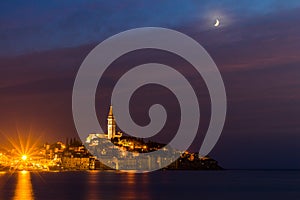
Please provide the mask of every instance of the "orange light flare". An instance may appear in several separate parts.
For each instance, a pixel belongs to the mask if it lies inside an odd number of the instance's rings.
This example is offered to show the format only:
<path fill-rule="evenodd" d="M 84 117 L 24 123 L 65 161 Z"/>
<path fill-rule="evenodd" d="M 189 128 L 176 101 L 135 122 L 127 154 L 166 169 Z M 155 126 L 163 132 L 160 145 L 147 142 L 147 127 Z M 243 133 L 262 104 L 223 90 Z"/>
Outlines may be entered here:
<path fill-rule="evenodd" d="M 16 131 L 17 135 L 13 135 L 8 133 L 5 133 L 0 131 L 0 135 L 4 136 L 10 145 L 6 146 L 0 146 L 7 152 L 5 155 L 7 161 L 6 164 L 9 168 L 10 166 L 9 173 L 9 178 L 17 171 L 21 171 L 21 174 L 29 174 L 27 170 L 30 170 L 31 172 L 36 174 L 44 181 L 43 176 L 42 178 L 38 171 L 36 171 L 35 168 L 27 168 L 32 166 L 38 162 L 35 162 L 43 157 L 41 154 L 41 139 L 44 135 L 44 132 L 37 137 L 31 130 L 27 131 L 21 131 L 16 127 L 17 133 Z M 1 188 L 1 183 L 0 186 Z"/>
<path fill-rule="evenodd" d="M 27 155 L 22 155 L 21 159 L 24 161 L 26 161 L 28 157 Z"/>
<path fill-rule="evenodd" d="M 8 134 L 3 134 L 12 147 L 12 149 L 10 148 L 6 148 L 9 153 L 10 151 L 10 159 L 18 163 L 21 162 L 28 162 L 37 158 L 40 157 L 39 152 L 40 154 L 40 150 L 39 146 L 42 135 L 36 138 L 32 137 L 32 134 L 30 130 L 28 133 L 20 133 L 19 129 L 17 129 L 17 136 L 11 137 L 13 136 L 8 136 Z"/>

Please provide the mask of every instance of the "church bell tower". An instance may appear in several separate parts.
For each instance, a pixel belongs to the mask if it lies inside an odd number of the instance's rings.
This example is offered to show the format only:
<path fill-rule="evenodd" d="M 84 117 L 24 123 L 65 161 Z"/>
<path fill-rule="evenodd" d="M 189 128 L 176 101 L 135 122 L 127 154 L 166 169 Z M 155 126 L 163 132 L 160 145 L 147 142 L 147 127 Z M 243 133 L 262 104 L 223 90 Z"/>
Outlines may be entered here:
<path fill-rule="evenodd" d="M 107 129 L 108 139 L 111 139 L 115 137 L 116 133 L 116 125 L 115 120 L 113 114 L 113 109 L 111 105 L 109 111 L 109 112 L 107 120 Z"/>

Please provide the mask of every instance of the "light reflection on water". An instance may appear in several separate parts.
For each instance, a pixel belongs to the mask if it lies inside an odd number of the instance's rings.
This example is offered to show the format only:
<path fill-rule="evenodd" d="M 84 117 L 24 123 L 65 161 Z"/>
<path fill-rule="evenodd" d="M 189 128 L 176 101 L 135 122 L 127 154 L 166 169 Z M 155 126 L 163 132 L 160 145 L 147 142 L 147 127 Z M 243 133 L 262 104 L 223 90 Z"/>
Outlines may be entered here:
<path fill-rule="evenodd" d="M 33 200 L 34 198 L 32 187 L 31 179 L 30 174 L 30 172 L 26 171 L 22 171 L 18 172 L 16 189 L 15 190 L 15 194 L 13 199 L 16 200 Z"/>
<path fill-rule="evenodd" d="M 204 199 L 241 199 L 245 200 L 261 199 L 299 199 L 300 195 L 300 171 L 232 171 L 160 171 L 153 173 L 137 174 L 112 171 L 96 171 L 62 172 L 56 173 L 48 172 L 31 173 L 33 172 L 0 173 L 0 199 L 6 200 L 15 199 L 29 200 L 30 199 L 55 200 L 66 199 L 79 200 L 126 199 L 136 199 L 140 200 L 157 199 L 199 199 L 199 195 Z"/>
<path fill-rule="evenodd" d="M 100 199 L 101 197 L 99 193 L 97 192 L 98 188 L 97 185 L 98 187 L 98 179 L 99 179 L 97 175 L 97 171 L 89 171 L 88 180 L 87 180 L 89 187 L 89 191 L 87 196 L 88 198 L 86 199 L 93 200 Z"/>
<path fill-rule="evenodd" d="M 124 174 L 123 191 L 121 195 L 121 199 L 150 199 L 149 192 L 149 174 L 147 173 L 142 174 L 130 173 L 130 172 Z"/>
<path fill-rule="evenodd" d="M 96 171 L 89 171 L 88 174 L 87 184 L 88 192 L 86 193 L 87 199 L 92 200 L 105 199 L 112 198 L 111 193 L 112 190 L 116 190 L 114 192 L 115 197 L 118 197 L 118 199 L 150 199 L 149 192 L 149 173 L 142 174 L 138 174 L 131 172 L 113 172 L 109 173 Z M 115 179 L 117 175 L 119 180 L 118 183 Z M 115 186 L 111 185 L 115 183 Z"/>
<path fill-rule="evenodd" d="M 126 173 L 124 177 L 124 188 L 123 192 L 124 194 L 122 195 L 120 195 L 129 199 L 133 199 L 135 196 L 137 192 L 135 191 L 136 175 L 135 173 Z"/>
<path fill-rule="evenodd" d="M 3 183 L 0 189 L 0 199 L 24 200 L 43 199 L 87 199 L 91 200 L 108 199 L 135 199 L 144 200 L 150 199 L 150 182 L 148 173 L 142 174 L 138 174 L 131 172 L 114 172 L 116 171 L 108 172 L 95 171 L 79 172 L 62 172 L 58 173 L 48 172 L 33 173 L 28 171 L 20 171 L 12 174 L 8 173 L 0 174 L 0 183 Z"/>

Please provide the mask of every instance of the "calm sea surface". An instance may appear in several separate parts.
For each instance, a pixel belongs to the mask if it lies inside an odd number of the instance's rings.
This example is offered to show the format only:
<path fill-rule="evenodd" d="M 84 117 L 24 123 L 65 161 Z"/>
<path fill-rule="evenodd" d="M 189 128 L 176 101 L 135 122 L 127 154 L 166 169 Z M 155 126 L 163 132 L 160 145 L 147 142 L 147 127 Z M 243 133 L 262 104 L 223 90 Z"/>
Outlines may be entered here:
<path fill-rule="evenodd" d="M 66 199 L 88 199 L 90 200 L 99 199 L 182 199 L 186 200 L 191 199 L 292 199 L 300 199 L 300 171 L 162 171 L 151 173 L 138 174 L 130 173 L 121 173 L 112 171 L 100 172 L 102 171 L 84 172 L 62 172 L 58 173 L 52 172 L 17 172 L 13 174 L 0 172 L 0 200 L 18 199 L 22 200 L 33 199 L 49 199 L 53 200 Z"/>

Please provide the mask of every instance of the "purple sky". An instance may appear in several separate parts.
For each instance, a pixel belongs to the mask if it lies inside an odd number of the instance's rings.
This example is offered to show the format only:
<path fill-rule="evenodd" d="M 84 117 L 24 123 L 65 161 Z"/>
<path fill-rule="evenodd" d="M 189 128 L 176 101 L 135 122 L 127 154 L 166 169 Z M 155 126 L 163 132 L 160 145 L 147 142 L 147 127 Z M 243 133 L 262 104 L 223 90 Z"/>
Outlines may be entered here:
<path fill-rule="evenodd" d="M 86 3 L 82 1 L 74 1 L 66 3 L 55 1 L 40 3 L 29 2 L 9 3 L 1 3 L 0 26 L 0 120 L 1 142 L 6 136 L 14 136 L 17 130 L 26 133 L 31 129 L 34 136 L 44 135 L 43 140 L 50 142 L 76 136 L 76 131 L 73 122 L 71 106 L 72 87 L 77 71 L 86 55 L 100 42 L 112 35 L 126 29 L 145 26 L 160 26 L 178 30 L 192 37 L 204 46 L 216 63 L 223 77 L 228 98 L 228 110 L 226 123 L 220 139 L 211 154 L 224 168 L 300 168 L 299 146 L 300 136 L 300 28 L 297 24 L 300 17 L 300 3 L 293 1 L 286 2 L 280 1 L 241 1 L 238 5 L 229 0 L 227 1 L 204 1 L 200 4 L 195 1 L 188 1 L 184 4 L 179 1 L 169 1 L 149 3 L 142 1 L 134 5 L 126 1 L 119 3 L 102 2 Z M 180 62 L 158 53 L 137 52 L 140 58 L 132 61 L 131 56 L 113 64 L 116 68 L 112 72 L 115 76 L 128 65 L 139 61 L 156 58 L 171 65 L 184 67 Z M 97 105 L 100 123 L 104 124 L 108 108 L 105 103 Z M 209 116 L 208 101 L 203 99 L 204 114 L 203 128 Z M 97 100 L 108 103 L 105 94 L 97 94 Z M 197 149 L 201 143 L 201 135 L 193 144 L 192 149 Z M 221 26 L 214 29 L 213 24 L 216 18 L 220 19 Z M 112 86 L 107 79 L 104 83 L 108 93 Z M 203 92 L 204 99 L 208 99 L 207 93 Z M 139 105 L 135 110 L 139 114 Z"/>

